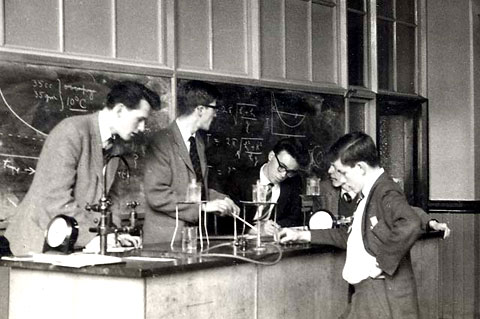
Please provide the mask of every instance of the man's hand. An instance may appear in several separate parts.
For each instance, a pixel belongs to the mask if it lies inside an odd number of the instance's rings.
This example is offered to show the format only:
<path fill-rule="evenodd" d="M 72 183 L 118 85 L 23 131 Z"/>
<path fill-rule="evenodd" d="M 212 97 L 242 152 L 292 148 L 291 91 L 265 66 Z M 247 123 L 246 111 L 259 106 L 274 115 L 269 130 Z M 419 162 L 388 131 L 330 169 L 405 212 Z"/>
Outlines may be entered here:
<path fill-rule="evenodd" d="M 118 240 L 117 247 L 119 243 L 121 247 L 129 247 L 140 248 L 142 245 L 142 241 L 141 237 L 137 236 L 133 236 L 129 234 L 119 234 L 117 237 L 117 242 Z M 108 239 L 107 242 L 108 244 Z"/>
<path fill-rule="evenodd" d="M 208 201 L 205 205 L 205 211 L 208 212 L 217 212 L 220 216 L 233 215 L 231 214 L 238 215 L 240 211 L 240 208 L 228 197 L 223 198 L 225 199 L 217 199 L 212 201 Z"/>
<path fill-rule="evenodd" d="M 268 220 L 264 222 L 263 221 L 262 234 L 273 236 L 277 236 L 280 229 L 280 227 L 277 223 L 272 220 Z"/>
<path fill-rule="evenodd" d="M 118 242 L 115 239 L 115 233 L 111 233 L 107 235 L 107 251 L 112 248 L 125 247 L 130 247 L 139 248 L 142 244 L 142 239 L 138 236 L 133 236 L 129 234 L 118 234 L 117 238 Z M 85 246 L 84 251 L 90 253 L 100 253 L 100 236 L 97 235 Z"/>
<path fill-rule="evenodd" d="M 431 229 L 437 231 L 444 231 L 444 234 L 443 239 L 449 238 L 451 231 L 447 225 L 446 223 L 439 223 L 438 221 L 434 220 L 430 220 L 428 224 Z"/>
<path fill-rule="evenodd" d="M 310 242 L 311 240 L 311 235 L 310 231 L 296 230 L 295 230 L 288 228 L 282 228 L 279 234 L 281 243 L 298 242 Z"/>
<path fill-rule="evenodd" d="M 278 238 L 279 232 L 281 228 L 280 227 L 277 223 L 272 220 L 263 220 L 262 222 L 261 220 L 261 225 L 260 234 L 263 235 L 273 236 L 276 240 Z M 252 229 L 250 229 L 248 233 L 253 235 L 257 235 L 258 224 L 259 226 L 258 221 L 255 225 L 256 227 Z"/>

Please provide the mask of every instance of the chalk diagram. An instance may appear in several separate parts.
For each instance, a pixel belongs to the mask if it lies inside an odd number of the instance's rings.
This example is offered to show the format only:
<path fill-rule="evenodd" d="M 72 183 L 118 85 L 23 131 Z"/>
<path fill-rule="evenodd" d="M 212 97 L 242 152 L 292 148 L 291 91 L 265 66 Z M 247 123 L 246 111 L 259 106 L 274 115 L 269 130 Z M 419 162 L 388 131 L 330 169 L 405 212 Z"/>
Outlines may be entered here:
<path fill-rule="evenodd" d="M 15 85 L 15 94 L 25 99 L 21 104 L 23 108 L 27 107 L 28 111 L 23 115 L 18 112 L 21 108 L 17 105 L 10 103 L 4 89 L 0 87 L 0 102 L 6 110 L 8 118 L 3 120 L 3 125 L 7 128 L 5 133 L 0 130 L 0 156 L 5 157 L 2 168 L 12 174 L 18 174 L 25 173 L 31 175 L 35 173 L 35 164 L 44 141 L 48 134 L 49 128 L 57 124 L 60 120 L 69 115 L 89 112 L 98 92 L 93 75 L 87 74 L 93 81 L 91 88 L 87 88 L 84 83 L 76 84 L 64 84 L 61 79 L 47 80 L 39 78 L 34 78 L 24 83 L 24 89 L 19 85 Z M 13 128 L 16 133 L 11 133 Z M 23 151 L 27 154 L 19 154 Z M 27 166 L 21 168 L 22 164 Z M 38 114 L 31 114 L 38 111 Z M 38 127 L 41 124 L 43 128 Z M 28 131 L 32 133 L 23 133 Z"/>
<path fill-rule="evenodd" d="M 15 124 L 15 126 L 22 124 L 42 137 L 39 138 L 26 135 L 7 133 L 0 132 L 0 157 L 2 157 L 1 166 L 3 171 L 10 175 L 17 175 L 22 174 L 33 175 L 35 172 L 35 166 L 34 162 L 38 161 L 38 156 L 23 155 L 10 152 L 8 150 L 13 150 L 14 146 L 7 149 L 6 144 L 8 140 L 11 144 L 22 144 L 26 142 L 29 144 L 42 144 L 47 134 L 37 129 L 31 125 L 15 112 L 11 105 L 8 103 L 1 88 L 0 91 L 0 95 L 2 103 L 19 123 Z M 7 152 L 5 152 L 6 148 Z"/>
<path fill-rule="evenodd" d="M 305 120 L 306 115 L 302 114 L 282 111 L 278 108 L 277 101 L 273 92 L 271 94 L 271 134 L 273 135 L 285 137 L 306 137 L 306 134 L 300 133 L 300 129 Z"/>
<path fill-rule="evenodd" d="M 308 135 L 307 122 L 307 115 L 296 112 L 288 112 L 280 110 L 275 94 L 272 91 L 271 96 L 271 134 L 283 138 L 289 137 L 298 138 L 308 138 L 309 149 L 308 149 L 310 161 L 306 170 L 310 172 L 313 170 L 318 169 L 323 170 L 325 153 L 324 147 L 321 146 L 315 143 L 315 139 L 310 135 Z M 315 121 L 318 112 L 321 112 L 321 106 L 323 103 L 323 98 L 319 104 L 311 106 L 315 109 L 315 114 L 312 115 L 313 119 L 310 119 L 310 122 Z M 315 123 L 317 126 L 323 122 L 321 120 Z"/>

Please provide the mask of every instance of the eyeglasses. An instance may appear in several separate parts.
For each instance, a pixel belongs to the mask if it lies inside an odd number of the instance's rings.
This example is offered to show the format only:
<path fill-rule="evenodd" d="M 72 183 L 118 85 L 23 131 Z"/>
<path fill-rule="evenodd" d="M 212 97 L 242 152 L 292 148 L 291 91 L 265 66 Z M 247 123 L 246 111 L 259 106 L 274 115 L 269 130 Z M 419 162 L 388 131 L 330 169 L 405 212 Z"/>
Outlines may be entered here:
<path fill-rule="evenodd" d="M 276 153 L 274 153 L 276 159 L 278 163 L 278 167 L 277 168 L 278 172 L 283 173 L 287 173 L 285 174 L 289 177 L 292 177 L 296 175 L 298 172 L 299 171 L 295 170 L 288 169 L 286 165 L 281 162 L 278 158 Z"/>
<path fill-rule="evenodd" d="M 219 103 L 218 105 L 216 100 L 206 105 L 200 105 L 207 108 L 211 108 L 215 110 L 218 110 L 221 106 Z"/>

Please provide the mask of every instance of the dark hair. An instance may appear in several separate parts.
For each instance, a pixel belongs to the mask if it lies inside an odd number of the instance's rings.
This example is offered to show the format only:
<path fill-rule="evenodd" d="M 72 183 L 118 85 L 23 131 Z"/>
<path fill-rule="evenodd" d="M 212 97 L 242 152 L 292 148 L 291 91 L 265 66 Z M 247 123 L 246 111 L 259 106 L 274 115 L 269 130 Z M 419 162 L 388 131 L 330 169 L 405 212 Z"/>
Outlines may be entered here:
<path fill-rule="evenodd" d="M 293 138 L 285 138 L 278 141 L 273 148 L 273 152 L 278 155 L 281 151 L 285 151 L 296 160 L 298 164 L 302 167 L 308 166 L 310 160 L 307 148 L 305 146 L 299 139 Z"/>
<path fill-rule="evenodd" d="M 363 132 L 351 132 L 338 139 L 330 148 L 328 152 L 329 159 L 333 162 L 339 159 L 343 165 L 346 165 L 352 167 L 362 160 L 372 167 L 376 167 L 380 165 L 380 161 L 377 149 L 373 140 L 370 136 Z"/>
<path fill-rule="evenodd" d="M 137 109 L 141 100 L 143 99 L 150 104 L 152 109 L 160 109 L 161 104 L 159 95 L 155 92 L 149 89 L 143 85 L 139 83 L 131 81 L 125 81 L 117 83 L 113 86 L 107 96 L 106 103 L 107 108 L 112 109 L 116 104 L 120 103 L 124 104 L 127 108 L 132 109 Z"/>
<path fill-rule="evenodd" d="M 206 106 L 216 100 L 220 100 L 221 95 L 217 88 L 213 85 L 202 81 L 189 81 L 182 85 L 179 90 L 177 107 L 178 115 L 184 115 L 192 113 L 197 106 L 201 105 Z"/>

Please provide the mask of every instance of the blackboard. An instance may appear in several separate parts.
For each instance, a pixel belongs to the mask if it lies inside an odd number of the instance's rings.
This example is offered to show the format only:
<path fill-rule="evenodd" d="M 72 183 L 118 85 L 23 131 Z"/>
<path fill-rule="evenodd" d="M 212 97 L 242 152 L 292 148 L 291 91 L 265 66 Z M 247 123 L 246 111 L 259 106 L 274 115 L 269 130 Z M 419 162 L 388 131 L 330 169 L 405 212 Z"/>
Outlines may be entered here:
<path fill-rule="evenodd" d="M 309 148 L 310 162 L 305 175 L 315 175 L 323 179 L 327 178 L 327 170 L 329 165 L 325 158 L 325 154 L 331 144 L 345 133 L 345 115 L 344 100 L 342 96 L 301 91 L 285 90 L 244 85 L 209 82 L 217 87 L 222 95 L 222 100 L 218 102 L 217 116 L 211 126 L 209 131 L 204 133 L 207 146 L 207 156 L 211 181 L 213 185 L 217 184 L 221 186 L 226 178 L 233 170 L 260 165 L 266 161 L 268 153 L 279 139 L 286 137 L 295 137 L 303 140 Z M 182 85 L 182 80 L 177 84 Z"/>
<path fill-rule="evenodd" d="M 168 124 L 168 106 L 171 102 L 171 83 L 169 78 L 111 72 L 95 71 L 62 67 L 38 65 L 12 62 L 0 62 L 0 69 L 0 219 L 7 217 L 24 196 L 33 179 L 36 165 L 42 146 L 51 129 L 60 121 L 66 117 L 93 112 L 103 108 L 106 96 L 113 84 L 122 80 L 132 80 L 142 83 L 159 94 L 164 104 L 162 110 L 153 112 L 147 123 L 146 135 Z M 132 152 L 127 158 L 131 169 L 131 177 L 128 181 L 122 171 L 119 172 L 121 183 L 120 190 L 126 201 L 136 200 L 144 203 L 141 186 L 142 174 L 142 159 L 145 149 L 144 139 L 136 141 L 130 145 Z"/>
<path fill-rule="evenodd" d="M 106 95 L 113 84 L 121 80 L 134 80 L 144 84 L 161 95 L 164 106 L 162 110 L 153 112 L 147 123 L 146 136 L 169 124 L 168 111 L 171 101 L 171 78 L 165 77 L 127 74 L 119 72 L 96 71 L 72 68 L 0 61 L 0 220 L 10 215 L 14 208 L 23 198 L 33 180 L 36 164 L 43 144 L 50 131 L 58 122 L 67 117 L 96 111 L 103 107 Z M 234 170 L 263 163 L 266 159 L 268 152 L 279 139 L 289 136 L 302 139 L 307 143 L 311 159 L 307 174 L 314 174 L 325 179 L 328 166 L 324 158 L 326 150 L 345 130 L 344 100 L 341 96 L 335 95 L 259 87 L 250 85 L 209 82 L 217 87 L 222 94 L 217 116 L 209 132 L 204 132 L 207 145 L 207 156 L 213 184 L 221 184 L 223 179 Z M 127 158 L 131 171 L 131 179 L 126 181 L 123 170 L 119 171 L 121 195 L 125 202 L 135 200 L 140 202 L 139 213 L 144 210 L 145 203 L 142 184 L 143 160 L 146 138 L 131 144 L 132 152 Z M 187 81 L 179 79 L 178 86 Z M 119 203 L 126 210 L 125 203 Z"/>

